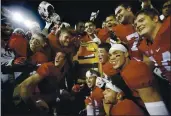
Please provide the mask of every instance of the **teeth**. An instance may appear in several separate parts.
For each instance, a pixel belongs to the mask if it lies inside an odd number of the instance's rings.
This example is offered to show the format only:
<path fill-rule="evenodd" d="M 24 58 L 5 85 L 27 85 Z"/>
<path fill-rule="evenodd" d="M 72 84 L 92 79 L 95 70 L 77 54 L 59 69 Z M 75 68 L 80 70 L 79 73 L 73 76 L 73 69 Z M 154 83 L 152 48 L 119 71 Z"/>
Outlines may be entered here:
<path fill-rule="evenodd" d="M 116 61 L 112 61 L 111 60 L 112 64 L 116 64 Z"/>
<path fill-rule="evenodd" d="M 145 28 L 143 27 L 141 27 L 140 26 L 139 31 L 141 31 Z"/>

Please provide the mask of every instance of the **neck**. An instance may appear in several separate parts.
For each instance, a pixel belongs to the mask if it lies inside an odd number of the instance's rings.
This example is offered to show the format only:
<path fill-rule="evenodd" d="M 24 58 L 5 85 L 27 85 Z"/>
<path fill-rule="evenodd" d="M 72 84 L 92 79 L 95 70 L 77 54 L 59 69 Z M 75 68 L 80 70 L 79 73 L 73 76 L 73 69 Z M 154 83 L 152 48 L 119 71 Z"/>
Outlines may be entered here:
<path fill-rule="evenodd" d="M 126 58 L 126 60 L 124 64 L 121 68 L 122 69 L 123 69 L 129 64 L 130 60 L 129 58 Z"/>
<path fill-rule="evenodd" d="M 91 34 L 89 35 L 90 39 L 94 39 L 94 34 Z"/>
<path fill-rule="evenodd" d="M 156 25 L 156 27 L 151 35 L 150 39 L 151 38 L 153 40 L 154 40 L 159 30 L 162 25 L 163 24 L 159 23 Z"/>
<path fill-rule="evenodd" d="M 128 20 L 128 24 L 133 24 L 133 23 L 135 16 L 132 14 L 131 14 Z"/>

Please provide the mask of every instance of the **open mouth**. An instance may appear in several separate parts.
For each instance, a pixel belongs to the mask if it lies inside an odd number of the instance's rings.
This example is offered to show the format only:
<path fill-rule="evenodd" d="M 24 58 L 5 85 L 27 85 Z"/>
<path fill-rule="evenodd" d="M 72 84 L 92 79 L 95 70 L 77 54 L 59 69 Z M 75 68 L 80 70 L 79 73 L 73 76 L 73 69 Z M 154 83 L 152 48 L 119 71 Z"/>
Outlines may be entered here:
<path fill-rule="evenodd" d="M 112 25 L 109 25 L 108 28 L 112 28 Z"/>
<path fill-rule="evenodd" d="M 55 60 L 55 63 L 59 63 L 59 61 L 57 60 Z"/>
<path fill-rule="evenodd" d="M 122 21 L 121 20 L 123 16 L 121 15 L 119 16 L 118 17 L 118 21 Z"/>
<path fill-rule="evenodd" d="M 103 58 L 101 57 L 99 57 L 99 61 L 102 62 L 103 60 Z"/>
<path fill-rule="evenodd" d="M 115 66 L 117 62 L 112 60 L 109 62 L 111 62 L 113 66 Z"/>
<path fill-rule="evenodd" d="M 142 32 L 142 30 L 146 27 L 142 26 L 138 28 L 138 32 Z"/>
<path fill-rule="evenodd" d="M 93 30 L 89 29 L 88 28 L 87 33 L 92 33 L 92 31 Z"/>
<path fill-rule="evenodd" d="M 87 83 L 88 86 L 91 86 L 91 83 Z"/>

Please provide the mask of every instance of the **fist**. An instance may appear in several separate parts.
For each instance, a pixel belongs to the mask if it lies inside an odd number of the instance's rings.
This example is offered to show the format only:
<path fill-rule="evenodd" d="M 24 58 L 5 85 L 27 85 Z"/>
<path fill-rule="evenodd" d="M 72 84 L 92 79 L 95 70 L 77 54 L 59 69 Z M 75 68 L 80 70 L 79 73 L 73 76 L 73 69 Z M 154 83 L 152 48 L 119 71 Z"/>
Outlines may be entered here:
<path fill-rule="evenodd" d="M 24 64 L 25 60 L 26 62 L 26 57 L 20 57 L 14 60 L 14 64 Z"/>
<path fill-rule="evenodd" d="M 79 92 L 81 88 L 79 84 L 77 84 L 72 87 L 72 91 L 77 92 Z"/>

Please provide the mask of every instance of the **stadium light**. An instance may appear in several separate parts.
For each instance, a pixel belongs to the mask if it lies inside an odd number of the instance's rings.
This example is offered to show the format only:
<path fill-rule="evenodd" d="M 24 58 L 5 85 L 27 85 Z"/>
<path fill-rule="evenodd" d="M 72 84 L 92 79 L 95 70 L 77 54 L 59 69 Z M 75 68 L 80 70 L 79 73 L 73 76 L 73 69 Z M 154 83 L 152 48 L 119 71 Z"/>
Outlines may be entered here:
<path fill-rule="evenodd" d="M 12 19 L 18 22 L 22 22 L 24 20 L 22 15 L 18 12 L 15 12 L 13 15 Z"/>
<path fill-rule="evenodd" d="M 31 29 L 29 28 L 32 28 L 32 21 L 28 20 L 26 20 L 25 22 L 24 20 L 24 24 L 27 28 Z"/>

